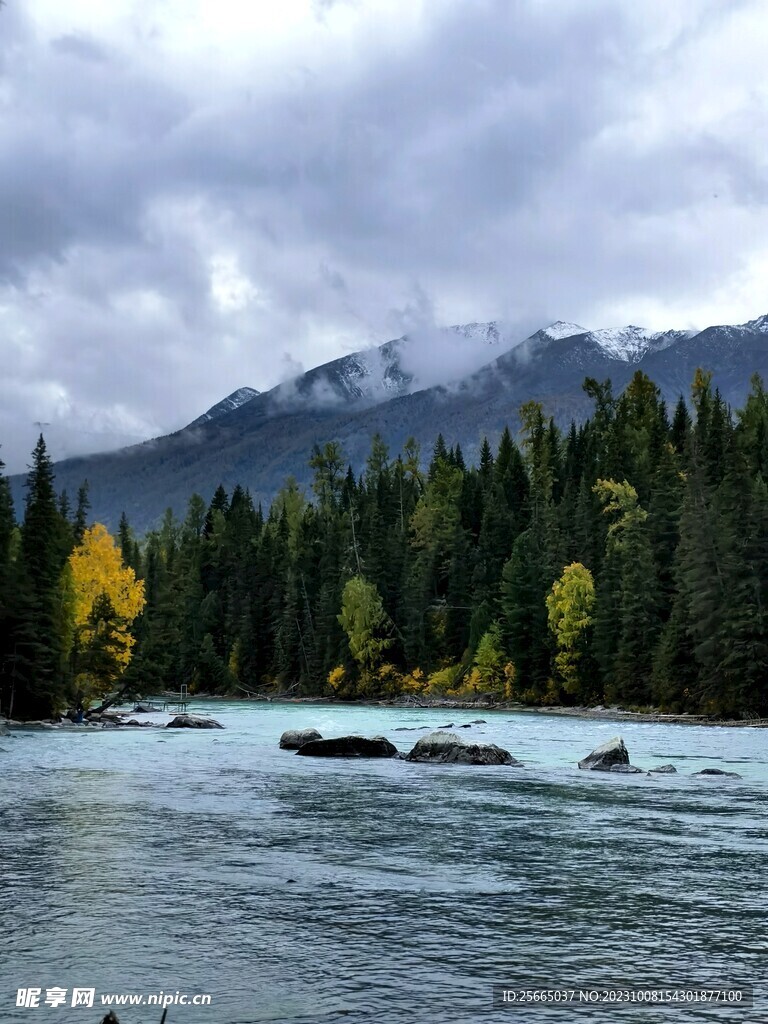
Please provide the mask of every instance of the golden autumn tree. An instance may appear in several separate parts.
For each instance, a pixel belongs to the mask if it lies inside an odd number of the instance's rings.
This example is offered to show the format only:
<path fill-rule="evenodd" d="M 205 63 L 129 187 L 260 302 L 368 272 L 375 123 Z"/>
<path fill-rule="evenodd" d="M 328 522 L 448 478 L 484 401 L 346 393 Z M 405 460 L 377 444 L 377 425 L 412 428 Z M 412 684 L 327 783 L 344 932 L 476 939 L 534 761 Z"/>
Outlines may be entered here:
<path fill-rule="evenodd" d="M 98 523 L 85 532 L 81 543 L 71 554 L 66 571 L 69 575 L 68 590 L 70 594 L 73 622 L 73 657 L 76 682 L 83 697 L 98 696 L 108 692 L 129 664 L 135 640 L 130 631 L 131 624 L 144 607 L 145 601 L 143 581 L 137 580 L 133 569 L 124 565 L 120 550 L 104 525 Z"/>
<path fill-rule="evenodd" d="M 581 664 L 585 649 L 585 637 L 592 624 L 592 616 L 595 600 L 595 590 L 592 572 L 581 563 L 575 562 L 564 568 L 563 574 L 554 584 L 546 599 L 549 626 L 555 638 L 558 649 L 555 664 L 565 689 L 569 694 L 580 694 L 585 682 L 581 677 Z"/>

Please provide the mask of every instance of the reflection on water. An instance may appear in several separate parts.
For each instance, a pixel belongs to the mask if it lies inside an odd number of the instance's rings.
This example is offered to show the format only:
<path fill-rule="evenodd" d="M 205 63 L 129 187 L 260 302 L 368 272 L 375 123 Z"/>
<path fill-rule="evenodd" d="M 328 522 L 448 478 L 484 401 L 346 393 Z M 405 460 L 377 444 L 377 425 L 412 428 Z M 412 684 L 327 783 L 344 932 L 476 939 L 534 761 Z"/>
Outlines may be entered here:
<path fill-rule="evenodd" d="M 211 992 L 211 1007 L 171 1007 L 167 1024 L 376 1020 L 442 1022 L 570 1020 L 612 1022 L 768 1019 L 765 1000 L 768 756 L 761 730 L 645 725 L 620 726 L 635 764 L 678 763 L 679 776 L 606 776 L 575 770 L 574 761 L 620 729 L 616 724 L 485 713 L 488 723 L 463 733 L 502 744 L 529 766 L 525 769 L 410 765 L 400 761 L 316 761 L 276 749 L 284 728 L 316 725 L 324 735 L 386 733 L 404 750 L 420 735 L 393 731 L 399 725 L 445 725 L 445 712 L 222 704 L 213 709 L 227 732 L 37 733 L 0 739 L 0 911 L 0 1019 L 97 1023 L 100 1010 L 14 1007 L 17 987 L 92 986 L 99 992 Z M 491 1009 L 492 984 L 651 986 L 722 984 L 756 984 L 758 1004 L 754 1012 L 711 1007 Z M 732 764 L 745 779 L 690 778 L 701 767 Z M 155 1024 L 147 1010 L 119 1010 L 121 1024 Z M 476 714 L 453 712 L 453 722 L 470 721 Z"/>

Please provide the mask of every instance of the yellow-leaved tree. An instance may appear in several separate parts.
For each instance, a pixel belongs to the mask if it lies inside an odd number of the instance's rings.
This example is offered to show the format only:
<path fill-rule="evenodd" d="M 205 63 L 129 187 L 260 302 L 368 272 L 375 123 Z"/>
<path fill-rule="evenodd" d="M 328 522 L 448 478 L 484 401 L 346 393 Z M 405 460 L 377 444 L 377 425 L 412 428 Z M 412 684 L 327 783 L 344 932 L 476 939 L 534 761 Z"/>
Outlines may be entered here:
<path fill-rule="evenodd" d="M 549 626 L 555 638 L 558 648 L 555 663 L 565 689 L 570 694 L 581 694 L 587 684 L 582 675 L 582 661 L 586 647 L 586 638 L 592 623 L 592 616 L 595 599 L 595 591 L 592 573 L 582 563 L 574 562 L 564 568 L 561 578 L 555 581 L 546 599 Z"/>
<path fill-rule="evenodd" d="M 120 550 L 104 525 L 98 523 L 84 532 L 81 544 L 71 553 L 66 570 L 73 618 L 73 645 L 72 650 L 75 678 L 81 700 L 104 695 L 111 690 L 130 662 L 135 639 L 130 630 L 131 624 L 143 609 L 145 602 L 143 581 L 137 580 L 133 569 L 124 565 Z"/>

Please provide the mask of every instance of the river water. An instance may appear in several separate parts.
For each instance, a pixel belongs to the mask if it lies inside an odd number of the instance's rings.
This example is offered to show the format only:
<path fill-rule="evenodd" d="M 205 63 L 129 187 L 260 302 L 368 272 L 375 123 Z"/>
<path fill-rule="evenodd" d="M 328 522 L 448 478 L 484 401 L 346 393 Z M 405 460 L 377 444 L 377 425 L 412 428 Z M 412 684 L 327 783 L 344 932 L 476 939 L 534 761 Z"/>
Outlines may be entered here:
<path fill-rule="evenodd" d="M 101 993 L 211 994 L 211 1006 L 170 1006 L 166 1024 L 254 1024 L 258 1022 L 501 1022 L 768 1021 L 768 733 L 762 730 L 585 721 L 526 713 L 462 712 L 220 702 L 191 708 L 217 717 L 226 731 L 80 730 L 17 733 L 0 741 L 0 1022 L 99 1022 Z M 525 763 L 526 768 L 418 765 L 396 760 L 329 760 L 300 757 L 277 747 L 283 729 L 314 726 L 324 735 L 384 734 L 406 751 L 420 734 L 396 727 L 458 725 L 479 717 L 488 721 L 458 734 L 500 744 Z M 755 1009 L 707 1005 L 492 1007 L 492 986 L 669 988 L 753 984 Z M 575 761 L 620 731 L 635 763 L 645 768 L 672 761 L 679 775 L 615 776 L 577 770 Z M 95 988 L 95 1006 L 16 1007 L 18 988 L 66 988 Z M 121 1024 L 159 1024 L 161 1011 L 156 1007 L 117 1009 Z M 744 779 L 690 777 L 705 766 L 737 771 Z"/>

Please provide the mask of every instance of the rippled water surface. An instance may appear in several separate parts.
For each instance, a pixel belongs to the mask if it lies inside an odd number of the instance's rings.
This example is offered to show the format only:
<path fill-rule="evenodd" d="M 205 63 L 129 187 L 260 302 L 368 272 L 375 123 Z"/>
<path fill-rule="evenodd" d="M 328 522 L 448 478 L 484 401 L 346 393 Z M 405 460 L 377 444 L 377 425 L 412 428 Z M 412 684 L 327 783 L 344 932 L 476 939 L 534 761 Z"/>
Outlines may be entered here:
<path fill-rule="evenodd" d="M 0 738 L 0 1021 L 98 1022 L 104 1010 L 62 1007 L 16 1008 L 16 990 L 25 986 L 95 987 L 97 992 L 210 992 L 211 1007 L 170 1007 L 167 1024 L 248 1024 L 265 1021 L 515 1022 L 560 1021 L 768 1021 L 768 749 L 766 730 L 593 722 L 537 715 L 309 706 L 220 703 L 192 709 L 214 714 L 227 731 L 70 731 L 22 733 Z M 479 716 L 488 721 L 460 734 L 498 743 L 526 763 L 525 769 L 414 765 L 397 760 L 325 761 L 278 750 L 277 739 L 285 728 L 315 726 L 325 735 L 385 734 L 406 751 L 420 734 L 395 728 L 468 722 Z M 493 984 L 552 986 L 697 986 L 723 983 L 756 985 L 756 1007 L 492 1008 Z M 620 730 L 637 765 L 675 764 L 678 776 L 609 776 L 577 770 L 575 761 Z M 121 1024 L 159 1024 L 159 1009 L 118 1010 Z M 744 779 L 691 778 L 692 771 L 716 766 L 740 773 Z"/>

